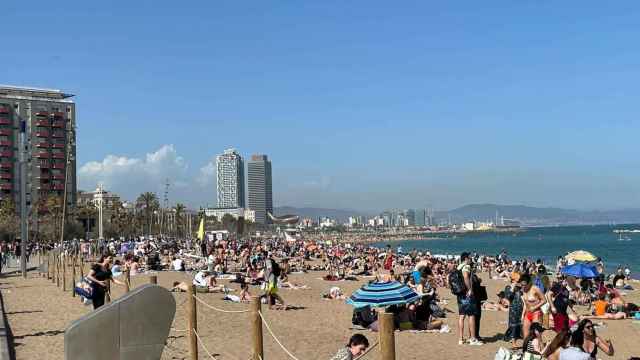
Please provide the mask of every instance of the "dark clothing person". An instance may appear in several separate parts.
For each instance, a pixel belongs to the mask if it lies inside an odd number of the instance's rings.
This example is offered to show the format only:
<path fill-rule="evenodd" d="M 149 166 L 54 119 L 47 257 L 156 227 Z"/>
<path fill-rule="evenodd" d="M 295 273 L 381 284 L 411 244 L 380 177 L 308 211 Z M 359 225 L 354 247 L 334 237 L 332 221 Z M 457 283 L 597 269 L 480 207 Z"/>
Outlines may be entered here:
<path fill-rule="evenodd" d="M 508 321 L 508 328 L 505 334 L 505 341 L 521 339 L 523 338 L 522 325 L 522 313 L 524 305 L 522 299 L 522 293 L 519 287 L 515 287 L 513 291 L 509 285 L 505 289 L 506 298 L 510 301 Z"/>
<path fill-rule="evenodd" d="M 103 305 L 104 305 L 107 288 L 103 286 L 98 283 L 92 281 L 91 284 L 93 293 L 92 297 L 92 301 L 94 309 L 97 309 Z M 94 278 L 100 281 L 112 280 L 112 273 L 110 270 L 106 270 L 99 264 L 93 264 L 92 269 L 95 273 Z"/>

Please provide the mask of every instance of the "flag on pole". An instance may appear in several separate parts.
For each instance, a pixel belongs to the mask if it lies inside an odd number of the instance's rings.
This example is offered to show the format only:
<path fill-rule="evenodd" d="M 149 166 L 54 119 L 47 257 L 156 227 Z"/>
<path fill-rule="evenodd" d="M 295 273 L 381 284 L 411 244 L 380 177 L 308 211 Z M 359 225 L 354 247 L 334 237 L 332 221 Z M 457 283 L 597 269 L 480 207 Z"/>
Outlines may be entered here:
<path fill-rule="evenodd" d="M 197 235 L 197 237 L 201 242 L 204 238 L 204 218 L 201 218 Z"/>

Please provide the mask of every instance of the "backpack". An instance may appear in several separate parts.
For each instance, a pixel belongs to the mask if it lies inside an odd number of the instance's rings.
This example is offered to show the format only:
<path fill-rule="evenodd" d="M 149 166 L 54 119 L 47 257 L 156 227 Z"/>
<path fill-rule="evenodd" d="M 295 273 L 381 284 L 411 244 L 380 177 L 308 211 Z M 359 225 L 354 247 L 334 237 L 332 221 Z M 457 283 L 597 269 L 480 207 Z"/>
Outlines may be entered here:
<path fill-rule="evenodd" d="M 366 306 L 361 308 L 354 308 L 352 315 L 352 324 L 367 328 L 369 325 L 377 320 L 377 314 L 372 310 L 370 306 Z"/>
<path fill-rule="evenodd" d="M 452 294 L 457 296 L 464 295 L 467 291 L 463 275 L 461 270 L 455 270 L 450 273 L 448 278 L 449 284 Z"/>

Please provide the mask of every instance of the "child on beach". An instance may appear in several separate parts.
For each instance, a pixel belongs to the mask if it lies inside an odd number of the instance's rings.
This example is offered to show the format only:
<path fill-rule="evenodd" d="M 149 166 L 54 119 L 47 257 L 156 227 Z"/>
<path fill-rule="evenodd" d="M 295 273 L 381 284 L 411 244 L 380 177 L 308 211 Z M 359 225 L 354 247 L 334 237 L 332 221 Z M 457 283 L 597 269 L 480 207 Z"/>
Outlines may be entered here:
<path fill-rule="evenodd" d="M 360 334 L 354 334 L 350 339 L 348 344 L 344 347 L 339 350 L 330 360 L 352 360 L 365 352 L 369 345 L 368 339 L 364 335 Z"/>

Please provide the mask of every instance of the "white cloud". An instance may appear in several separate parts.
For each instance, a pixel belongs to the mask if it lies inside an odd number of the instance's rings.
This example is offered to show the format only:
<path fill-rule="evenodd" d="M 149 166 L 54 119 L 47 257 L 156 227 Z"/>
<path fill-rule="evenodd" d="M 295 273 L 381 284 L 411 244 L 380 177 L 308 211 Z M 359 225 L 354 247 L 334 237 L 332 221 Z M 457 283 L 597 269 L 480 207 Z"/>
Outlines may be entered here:
<path fill-rule="evenodd" d="M 133 200 L 141 193 L 146 191 L 157 192 L 160 198 L 167 179 L 175 188 L 184 188 L 189 186 L 188 167 L 183 157 L 178 155 L 174 145 L 170 144 L 161 146 L 157 151 L 146 154 L 144 158 L 131 158 L 124 156 L 108 155 L 101 161 L 90 161 L 79 168 L 78 175 L 80 189 L 94 189 L 101 181 L 106 189 L 116 192 L 126 199 Z"/>
<path fill-rule="evenodd" d="M 211 161 L 199 169 L 199 173 L 197 177 L 196 176 L 196 181 L 199 185 L 204 186 L 214 183 L 216 172 L 216 168 L 214 163 L 215 162 Z"/>

